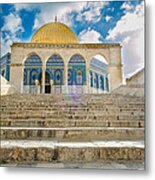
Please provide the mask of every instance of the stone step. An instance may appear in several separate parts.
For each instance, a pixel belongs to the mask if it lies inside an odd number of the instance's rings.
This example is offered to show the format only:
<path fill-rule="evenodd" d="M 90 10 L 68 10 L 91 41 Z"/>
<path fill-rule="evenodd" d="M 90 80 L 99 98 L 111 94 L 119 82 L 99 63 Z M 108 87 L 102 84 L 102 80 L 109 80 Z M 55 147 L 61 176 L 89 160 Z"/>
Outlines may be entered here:
<path fill-rule="evenodd" d="M 104 121 L 107 120 L 128 120 L 132 121 L 139 120 L 144 120 L 144 115 L 90 115 L 92 114 L 88 115 L 67 115 L 57 114 L 47 113 L 43 113 L 37 112 L 39 113 L 28 113 L 6 114 L 1 114 L 1 119 L 12 119 L 16 120 L 21 119 L 27 119 L 31 118 L 36 119 L 46 119 L 46 118 L 50 119 L 54 119 L 61 120 L 59 119 L 79 120 L 95 120 L 93 121 L 100 120 Z"/>
<path fill-rule="evenodd" d="M 70 102 L 74 101 L 79 102 L 96 102 L 113 101 L 111 102 L 123 101 L 125 99 L 127 101 L 132 101 L 136 102 L 137 101 L 141 101 L 145 99 L 142 97 L 120 96 L 122 95 L 113 96 L 113 94 L 106 95 L 108 94 L 102 95 L 100 94 L 98 97 L 94 95 L 86 95 L 86 97 L 83 93 L 81 96 L 71 95 L 66 95 L 61 96 L 61 94 L 59 97 L 55 95 L 51 95 L 47 96 L 48 95 L 41 95 L 43 96 L 37 95 L 35 96 L 31 94 L 29 96 L 28 94 L 21 96 L 21 94 L 18 94 L 18 96 L 12 95 L 14 96 L 3 96 L 1 99 L 2 102 L 7 102 L 5 101 L 12 102 L 19 102 L 21 100 L 27 101 L 24 99 L 28 98 L 30 100 L 28 101 L 35 102 L 54 102 L 56 101 L 61 102 Z"/>
<path fill-rule="evenodd" d="M 88 113 L 90 112 L 83 113 L 73 112 L 64 113 L 63 111 L 59 112 L 41 111 L 22 111 L 14 111 L 16 112 L 4 111 L 6 112 L 1 112 L 1 119 L 5 118 L 6 120 L 6 117 L 14 119 L 17 117 L 17 119 L 23 115 L 23 119 L 24 117 L 25 119 L 30 117 L 30 114 L 33 118 L 38 117 L 51 118 L 51 119 L 55 118 L 60 119 L 60 118 L 65 119 L 63 118 L 70 119 L 103 119 L 103 120 L 107 119 L 111 119 L 113 118 L 117 120 L 126 119 L 126 116 L 128 120 L 130 116 L 132 120 L 134 116 L 136 121 L 137 117 L 139 117 L 139 119 L 144 119 L 144 112 L 134 112 L 136 111 L 128 112 L 117 112 L 117 114 L 116 116 L 116 112 L 104 112 L 98 113 L 92 112 Z"/>
<path fill-rule="evenodd" d="M 124 161 L 135 163 L 136 162 L 143 163 L 145 154 L 144 145 L 144 141 L 97 141 L 75 142 L 62 142 L 54 141 L 24 140 L 1 140 L 1 152 L 4 156 L 1 156 L 0 163 L 4 165 L 11 164 L 18 164 L 16 165 L 29 164 L 33 165 L 36 164 L 42 164 L 46 162 L 48 166 L 48 164 L 55 165 L 59 163 L 65 164 L 70 163 L 98 163 L 103 165 L 106 162 L 112 162 L 119 163 L 119 162 L 123 164 Z M 76 166 L 79 168 L 81 166 Z"/>
<path fill-rule="evenodd" d="M 38 95 L 30 94 L 21 94 L 15 95 L 15 94 L 13 95 L 7 95 L 4 97 L 2 97 L 2 101 L 3 99 L 7 99 L 10 100 L 8 99 L 15 100 L 17 97 L 19 101 L 21 99 L 22 99 L 26 97 L 31 97 L 31 101 L 38 99 L 39 100 L 69 100 L 93 100 L 93 99 L 97 100 L 101 100 L 101 98 L 106 99 L 117 99 L 115 98 L 122 99 L 134 99 L 132 100 L 145 99 L 141 97 L 125 96 L 113 94 L 87 94 L 75 95 L 77 94 L 72 95 L 58 94 L 60 95 L 53 94 L 55 95 L 51 94 L 36 94 Z"/>
<path fill-rule="evenodd" d="M 20 110 L 21 111 L 34 111 L 39 110 L 50 111 L 59 112 L 63 111 L 65 113 L 75 113 L 73 112 L 82 113 L 84 112 L 85 113 L 89 112 L 87 113 L 95 112 L 100 113 L 105 112 L 103 113 L 108 112 L 134 112 L 132 111 L 137 112 L 144 112 L 144 108 L 142 107 L 137 108 L 139 107 L 132 108 L 134 107 L 128 108 L 124 108 L 126 107 L 121 108 L 117 107 L 111 108 L 111 106 L 109 107 L 90 108 L 86 107 L 78 107 L 76 108 L 72 107 L 74 108 L 63 107 L 59 108 L 53 107 L 46 107 L 42 108 L 38 107 L 23 107 L 25 108 L 20 107 L 16 108 L 18 107 L 12 107 L 8 106 L 7 108 L 2 108 L 2 106 L 0 110 L 3 114 L 3 112 L 15 112 Z"/>
<path fill-rule="evenodd" d="M 115 128 L 109 127 L 101 127 L 83 127 L 53 128 L 42 128 L 36 127 L 38 128 L 30 127 L 1 127 L 1 139 L 34 139 L 32 140 L 41 139 L 47 139 L 63 141 L 68 141 L 75 140 L 73 141 L 96 140 L 143 140 L 144 138 L 144 128 L 120 128 L 113 127 Z"/>
<path fill-rule="evenodd" d="M 65 119 L 61 120 L 53 119 L 48 119 L 44 120 L 38 119 L 26 119 L 15 120 L 7 119 L 5 120 L 1 119 L 1 126 L 6 127 L 4 126 L 13 127 L 87 127 L 85 126 L 90 127 L 144 127 L 144 121 L 139 121 L 141 120 L 136 121 L 126 120 L 115 120 L 97 121 L 93 121 L 69 120 Z"/>
<path fill-rule="evenodd" d="M 108 98 L 105 96 L 100 96 L 100 98 L 98 99 L 94 97 L 89 99 L 87 98 L 74 98 L 74 96 L 73 96 L 70 98 L 64 98 L 66 99 L 59 98 L 51 99 L 51 97 L 50 97 L 46 99 L 44 95 L 41 99 L 39 96 L 34 98 L 33 99 L 33 95 L 32 94 L 29 98 L 29 96 L 25 96 L 21 98 L 22 97 L 11 97 L 7 98 L 6 96 L 1 98 L 1 101 L 5 103 L 5 102 L 14 103 L 19 102 L 22 104 L 23 104 L 22 102 L 26 102 L 27 102 L 26 99 L 27 98 L 30 100 L 28 101 L 33 103 L 35 102 L 40 103 L 44 102 L 45 103 L 49 102 L 53 103 L 57 102 L 72 103 L 76 102 L 79 103 L 84 102 L 82 103 L 86 102 L 90 103 L 99 102 L 121 102 L 125 101 L 132 102 L 140 102 L 144 101 L 144 98 L 138 98 L 134 97 L 134 98 L 122 96 L 123 97 L 115 97 L 109 96 Z M 22 101 L 21 103 L 20 101 L 22 100 Z"/>
<path fill-rule="evenodd" d="M 31 103 L 29 104 L 25 103 L 24 105 L 16 104 L 18 103 L 14 104 L 9 104 L 11 103 L 3 104 L 1 101 L 1 107 L 7 109 L 5 108 L 10 107 L 25 108 L 30 107 L 34 108 L 32 107 L 45 108 L 43 107 L 50 108 L 65 108 L 63 107 L 68 108 L 78 108 L 82 107 L 83 108 L 103 108 L 105 107 L 110 108 L 121 107 L 119 108 L 127 107 L 129 108 L 136 107 L 134 108 L 139 107 L 143 107 L 144 109 L 144 104 L 139 102 L 139 103 L 134 102 L 132 103 L 123 102 L 117 103 L 111 103 L 107 104 L 103 103 L 98 103 L 88 104 L 90 103 L 82 104 L 70 104 L 64 103 L 66 104 L 58 103 L 51 103 L 53 104 L 45 103 L 41 104 L 33 103 L 35 104 Z"/>

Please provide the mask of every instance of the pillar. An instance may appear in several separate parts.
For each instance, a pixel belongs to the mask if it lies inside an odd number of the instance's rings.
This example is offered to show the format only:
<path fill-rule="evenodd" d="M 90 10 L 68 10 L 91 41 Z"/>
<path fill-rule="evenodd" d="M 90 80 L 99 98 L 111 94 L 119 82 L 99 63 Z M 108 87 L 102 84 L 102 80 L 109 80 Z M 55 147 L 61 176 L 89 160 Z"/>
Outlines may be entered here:
<path fill-rule="evenodd" d="M 45 92 L 45 77 L 46 67 L 43 66 L 42 69 L 42 94 L 46 93 Z"/>
<path fill-rule="evenodd" d="M 64 65 L 64 78 L 63 76 L 64 84 L 64 88 L 62 90 L 63 93 L 67 93 L 68 81 L 68 66 L 66 62 Z"/>
<path fill-rule="evenodd" d="M 108 67 L 108 71 L 110 75 L 109 79 L 110 85 L 110 89 L 108 90 L 113 90 L 118 87 L 122 84 L 122 70 L 121 55 L 121 46 L 116 46 L 118 47 L 111 47 L 109 51 L 110 51 L 110 61 Z"/>
<path fill-rule="evenodd" d="M 21 94 L 23 94 L 24 90 L 23 92 L 24 88 L 24 66 L 20 67 L 22 68 L 21 75 Z"/>
<path fill-rule="evenodd" d="M 67 88 L 68 82 L 68 68 L 67 63 L 64 67 L 64 75 L 65 73 L 64 78 L 64 84 Z"/>
<path fill-rule="evenodd" d="M 87 93 L 90 93 L 90 63 L 88 62 L 86 62 L 86 83 L 87 89 Z"/>

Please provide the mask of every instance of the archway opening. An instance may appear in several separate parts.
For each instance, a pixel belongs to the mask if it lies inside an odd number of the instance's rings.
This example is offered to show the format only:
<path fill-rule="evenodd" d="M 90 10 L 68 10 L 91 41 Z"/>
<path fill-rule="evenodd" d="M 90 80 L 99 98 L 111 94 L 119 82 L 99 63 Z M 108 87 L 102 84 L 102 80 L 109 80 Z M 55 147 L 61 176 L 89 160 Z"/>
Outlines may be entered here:
<path fill-rule="evenodd" d="M 64 80 L 63 76 L 64 72 L 64 64 L 63 60 L 61 56 L 57 54 L 54 54 L 47 60 L 46 65 L 46 72 L 48 72 L 48 77 L 47 75 L 48 81 L 48 82 L 52 82 L 52 87 L 51 85 L 50 91 L 57 93 L 60 93 L 62 90 L 62 85 L 64 84 Z M 47 92 L 49 89 L 49 85 L 47 85 Z M 46 88 L 45 91 L 46 93 Z"/>
<path fill-rule="evenodd" d="M 96 55 L 91 59 L 90 68 L 90 86 L 93 91 L 94 92 L 98 93 L 99 91 L 102 92 L 109 92 L 109 76 L 108 67 L 108 63 L 104 57 L 100 55 Z"/>
<path fill-rule="evenodd" d="M 51 93 L 51 82 L 50 75 L 46 70 L 45 77 L 45 92 L 46 94 Z M 42 86 L 42 81 L 43 81 L 42 77 L 42 73 L 40 73 L 38 77 L 38 82 L 40 83 L 38 83 L 40 86 L 40 90 L 41 92 L 43 87 Z"/>
<path fill-rule="evenodd" d="M 23 85 L 24 85 L 23 87 L 24 93 L 30 93 L 35 94 L 36 92 L 36 94 L 41 92 L 42 91 L 38 92 L 38 89 L 40 89 L 38 81 L 39 74 L 42 72 L 42 65 L 41 58 L 36 54 L 32 54 L 30 55 L 26 58 L 26 59 L 24 63 L 24 74 Z"/>
<path fill-rule="evenodd" d="M 48 72 L 46 72 L 45 75 L 45 93 L 51 93 L 51 87 L 50 80 L 50 76 Z"/>
<path fill-rule="evenodd" d="M 68 85 L 78 85 L 76 86 L 85 85 L 86 83 L 86 70 L 85 59 L 80 55 L 76 54 L 72 56 L 68 64 Z"/>
<path fill-rule="evenodd" d="M 86 66 L 85 59 L 81 56 L 82 55 L 76 54 L 72 56 L 69 61 L 68 66 L 68 85 L 69 93 L 74 93 L 79 94 L 83 93 L 83 89 L 86 84 Z"/>

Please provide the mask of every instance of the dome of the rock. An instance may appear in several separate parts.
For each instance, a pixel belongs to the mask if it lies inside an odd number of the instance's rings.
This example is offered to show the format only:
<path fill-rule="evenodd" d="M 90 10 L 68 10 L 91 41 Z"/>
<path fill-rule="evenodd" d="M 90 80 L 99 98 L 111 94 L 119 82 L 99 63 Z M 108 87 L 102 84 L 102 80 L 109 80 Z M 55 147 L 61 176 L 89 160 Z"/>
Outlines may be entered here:
<path fill-rule="evenodd" d="M 39 28 L 35 33 L 32 38 L 32 42 L 35 43 L 43 43 L 60 44 L 74 44 L 79 43 L 77 36 L 75 34 L 69 27 L 62 23 L 58 22 L 51 22 L 53 23 L 48 23 Z"/>

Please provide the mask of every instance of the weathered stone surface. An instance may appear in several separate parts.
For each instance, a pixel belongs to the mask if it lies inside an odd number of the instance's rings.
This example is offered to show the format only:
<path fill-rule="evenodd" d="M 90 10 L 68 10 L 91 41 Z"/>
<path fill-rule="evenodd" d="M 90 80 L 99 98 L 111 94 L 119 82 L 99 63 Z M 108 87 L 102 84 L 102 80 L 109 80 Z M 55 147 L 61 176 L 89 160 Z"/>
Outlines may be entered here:
<path fill-rule="evenodd" d="M 2 147 L 0 152 L 4 155 L 1 158 L 1 163 L 22 163 L 45 162 L 59 162 L 63 163 L 68 162 L 83 162 L 112 161 L 118 161 L 122 160 L 131 161 L 139 161 L 143 162 L 144 160 L 144 150 L 143 148 L 139 148 L 133 147 L 135 148 L 131 148 L 125 147 L 127 148 L 123 148 L 115 147 L 117 148 L 111 147 L 107 148 L 109 147 L 90 148 L 92 147 L 84 148 L 79 148 L 81 147 L 73 148 L 69 147 L 69 148 L 65 147 L 51 148 L 39 147 L 41 148 L 8 148 L 6 149 Z"/>
<path fill-rule="evenodd" d="M 82 141 L 89 139 L 94 140 L 143 140 L 144 138 L 144 129 L 142 128 L 125 128 L 89 128 L 91 129 L 85 128 L 77 129 L 71 128 L 67 129 L 63 128 L 59 129 L 59 128 L 54 129 L 50 128 L 40 129 L 37 130 L 32 128 L 28 129 L 19 129 L 3 128 L 2 126 L 1 131 L 1 139 L 53 139 L 62 141 L 63 140 L 67 141 L 71 140 Z"/>
<path fill-rule="evenodd" d="M 22 94 L 6 96 L 1 98 L 1 135 L 2 141 L 8 142 L 6 146 L 2 145 L 1 152 L 3 155 L 1 160 L 2 164 L 10 165 L 11 164 L 23 165 L 21 164 L 31 165 L 48 164 L 53 167 L 56 164 L 61 164 L 61 167 L 71 166 L 71 164 L 79 164 L 74 167 L 83 167 L 86 163 L 98 164 L 108 162 L 131 162 L 136 163 L 138 162 L 143 165 L 144 161 L 144 146 L 133 145 L 135 140 L 142 141 L 144 140 L 144 97 L 138 97 L 124 96 L 112 94 L 100 95 L 86 95 L 74 97 L 70 96 L 36 95 L 23 95 Z M 114 146 L 105 146 L 104 144 L 111 142 L 113 140 L 117 140 Z M 128 140 L 127 144 L 122 146 L 123 140 Z M 12 147 L 11 142 L 15 140 L 16 143 Z M 61 143 L 55 144 L 54 141 L 61 141 Z M 49 140 L 50 145 L 45 144 L 48 139 Z M 71 143 L 65 146 L 64 143 Z M 27 145 L 24 145 L 26 141 L 27 139 Z M 120 140 L 119 144 L 116 143 Z"/>

